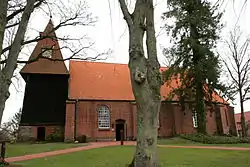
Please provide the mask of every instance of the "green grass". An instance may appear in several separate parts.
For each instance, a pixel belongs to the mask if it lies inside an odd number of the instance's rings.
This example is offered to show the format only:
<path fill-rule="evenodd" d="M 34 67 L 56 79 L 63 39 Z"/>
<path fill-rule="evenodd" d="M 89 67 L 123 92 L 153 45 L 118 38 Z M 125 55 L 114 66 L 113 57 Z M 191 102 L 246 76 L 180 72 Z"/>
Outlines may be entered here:
<path fill-rule="evenodd" d="M 186 146 L 184 145 L 189 145 L 193 146 L 191 145 L 206 146 L 218 146 L 235 147 L 248 147 L 249 149 L 250 145 L 250 144 L 246 143 L 232 144 L 206 144 L 195 142 L 188 140 L 177 137 L 173 138 L 165 139 L 162 139 L 158 140 L 158 144 L 161 145 L 181 145 Z"/>
<path fill-rule="evenodd" d="M 249 167 L 250 165 L 249 151 L 237 151 L 219 150 L 201 149 L 197 149 L 165 148 L 159 148 L 159 155 L 160 165 L 163 167 Z M 131 161 L 133 154 L 135 150 L 133 146 L 125 146 L 123 147 L 117 146 L 115 147 L 111 147 L 95 149 L 85 151 L 62 155 L 57 156 L 38 159 L 17 163 L 25 167 L 67 167 L 69 166 L 76 167 L 123 167 Z"/>
<path fill-rule="evenodd" d="M 25 155 L 29 154 L 45 152 L 50 151 L 59 150 L 69 148 L 77 147 L 87 145 L 85 144 L 64 143 L 49 143 L 39 144 L 18 143 L 14 144 L 7 144 L 6 149 L 6 157 L 11 157 Z"/>

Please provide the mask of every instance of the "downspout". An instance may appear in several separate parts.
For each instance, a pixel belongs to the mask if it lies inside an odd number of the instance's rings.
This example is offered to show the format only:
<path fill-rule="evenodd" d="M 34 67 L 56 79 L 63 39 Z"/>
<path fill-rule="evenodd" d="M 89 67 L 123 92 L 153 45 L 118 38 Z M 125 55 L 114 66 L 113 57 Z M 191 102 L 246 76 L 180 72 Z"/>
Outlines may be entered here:
<path fill-rule="evenodd" d="M 77 124 L 77 120 L 76 122 L 77 116 L 77 112 L 78 104 L 78 100 L 75 100 L 75 105 L 74 118 L 74 141 L 76 141 L 76 130 L 77 128 L 76 129 Z"/>

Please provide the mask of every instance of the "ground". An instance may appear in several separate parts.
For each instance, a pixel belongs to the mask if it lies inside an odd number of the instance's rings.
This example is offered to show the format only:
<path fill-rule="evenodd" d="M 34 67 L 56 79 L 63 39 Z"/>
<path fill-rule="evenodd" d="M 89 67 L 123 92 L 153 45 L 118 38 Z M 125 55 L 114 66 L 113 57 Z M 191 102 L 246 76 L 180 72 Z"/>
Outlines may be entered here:
<path fill-rule="evenodd" d="M 83 144 L 67 143 L 53 143 L 35 144 L 21 143 L 19 144 L 8 144 L 6 147 L 6 157 L 11 157 L 24 155 L 38 153 L 50 151 L 59 150 L 69 148 L 79 147 L 87 144 Z"/>
<path fill-rule="evenodd" d="M 7 145 L 8 156 L 14 158 L 7 158 L 7 161 L 12 162 L 11 165 L 22 165 L 20 166 L 8 166 L 11 167 L 66 167 L 71 166 L 76 167 L 80 167 L 84 166 L 89 167 L 123 167 L 130 162 L 135 150 L 135 146 L 128 146 L 136 143 L 134 142 L 125 142 L 125 146 L 120 146 L 119 142 L 100 142 L 96 143 L 91 143 L 86 146 L 86 144 L 74 144 L 58 143 L 36 144 L 12 144 Z M 250 150 L 250 144 L 224 145 L 218 149 L 205 149 L 203 144 L 191 142 L 190 141 L 178 138 L 174 138 L 166 140 L 159 140 L 159 154 L 160 162 L 162 167 L 236 167 L 234 166 L 246 167 L 250 167 L 250 160 L 249 156 Z M 45 157 L 46 153 L 41 152 L 53 151 L 54 150 L 58 150 L 50 153 L 56 153 L 51 155 L 55 155 Z M 15 156 L 20 156 L 22 155 L 26 155 L 25 157 L 32 160 L 30 160 L 20 157 L 12 157 Z M 226 147 L 233 150 L 218 150 Z M 58 152 L 65 152 L 62 155 L 58 155 Z M 186 148 L 191 147 L 202 147 L 204 148 Z M 42 153 L 39 154 L 27 155 L 33 153 Z M 184 147 L 182 148 L 171 148 L 173 147 Z M 31 159 L 35 157 L 39 157 L 41 158 Z M 65 150 L 58 151 L 63 148 Z M 213 147 L 209 145 L 209 148 Z M 221 146 L 220 144 L 215 146 Z M 205 147 L 208 147 L 206 144 Z M 102 147 L 107 146 L 109 147 Z M 77 147 L 79 148 L 72 148 Z"/>
<path fill-rule="evenodd" d="M 158 140 L 158 144 L 161 145 L 186 145 L 184 146 L 188 145 L 203 146 L 218 146 L 235 147 L 245 147 L 250 148 L 250 144 L 246 143 L 234 144 L 207 144 L 199 143 L 184 139 L 176 137 L 174 138 L 166 139 Z"/>
<path fill-rule="evenodd" d="M 114 146 L 112 147 L 100 148 L 82 151 L 73 153 L 50 157 L 38 159 L 16 163 L 21 165 L 24 167 L 67 167 L 69 166 L 80 167 L 84 166 L 89 167 L 123 167 L 130 162 L 132 157 L 135 150 L 134 146 Z M 237 166 L 244 167 L 250 167 L 249 155 L 249 151 L 234 151 L 222 150 L 200 149 L 178 148 L 159 148 L 159 156 L 162 167 L 226 167 L 233 167 Z"/>

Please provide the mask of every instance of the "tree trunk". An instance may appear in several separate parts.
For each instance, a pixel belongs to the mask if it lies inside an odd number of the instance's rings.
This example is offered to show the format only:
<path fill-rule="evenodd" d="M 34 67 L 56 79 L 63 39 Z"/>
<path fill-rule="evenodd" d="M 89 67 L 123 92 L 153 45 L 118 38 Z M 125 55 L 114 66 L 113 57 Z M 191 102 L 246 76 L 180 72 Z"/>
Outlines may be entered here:
<path fill-rule="evenodd" d="M 196 108 L 195 106 L 196 110 L 198 119 L 198 123 L 197 132 L 202 134 L 206 134 L 206 116 L 205 107 L 203 91 L 203 86 L 202 82 L 196 81 Z"/>
<path fill-rule="evenodd" d="M 2 71 L 0 69 L 0 125 L 1 123 L 3 114 L 5 106 L 5 103 L 9 96 L 10 95 L 9 90 L 9 86 L 11 82 L 11 81 L 7 79 Z"/>
<path fill-rule="evenodd" d="M 9 96 L 7 84 L 5 76 L 2 71 L 1 64 L 0 65 L 0 125 L 2 119 L 3 113 L 5 106 L 5 102 Z M 1 8 L 0 15 L 0 55 L 1 55 L 3 47 L 3 43 L 5 30 L 7 14 L 8 0 L 2 0 L 0 4 L 0 10 Z M 1 57 L 0 59 L 1 61 Z"/>
<path fill-rule="evenodd" d="M 195 112 L 197 113 L 198 123 L 197 132 L 199 133 L 206 134 L 206 116 L 204 96 L 204 81 L 202 69 L 201 61 L 204 53 L 202 53 L 200 46 L 199 38 L 199 34 L 197 28 L 195 24 L 191 22 L 190 29 L 190 34 L 193 40 L 192 46 L 191 46 L 193 54 L 193 57 L 194 69 L 191 70 L 194 70 L 195 94 Z M 191 16 L 193 11 L 191 9 L 189 12 L 189 13 Z M 201 3 L 200 0 L 198 0 L 197 3 Z"/>
<path fill-rule="evenodd" d="M 244 112 L 243 98 L 242 91 L 240 88 L 239 92 L 240 96 L 240 102 L 241 116 L 241 124 L 242 132 L 242 136 L 245 137 L 247 136 L 246 130 L 246 126 Z"/>
<path fill-rule="evenodd" d="M 0 10 L 1 8 L 0 15 L 0 53 L 2 53 L 3 42 L 5 29 L 6 23 L 7 14 L 8 0 L 2 0 L 0 4 Z M 1 66 L 0 69 L 1 71 Z"/>
<path fill-rule="evenodd" d="M 134 158 L 134 162 L 132 162 L 132 166 L 137 167 L 158 167 L 157 146 L 157 137 L 158 129 L 157 124 L 159 113 L 161 101 L 159 99 L 159 94 L 153 93 L 155 92 L 150 89 L 148 84 L 143 85 L 145 86 L 134 86 L 133 90 L 136 95 L 137 111 L 137 143 L 136 152 Z M 133 85 L 137 84 L 134 78 L 135 77 L 131 77 L 132 85 Z M 133 69 L 131 69 L 132 74 L 133 73 Z"/>
<path fill-rule="evenodd" d="M 129 65 L 131 81 L 133 91 L 137 107 L 137 142 L 136 151 L 132 163 L 129 165 L 132 167 L 158 167 L 157 145 L 158 123 L 157 125 L 161 103 L 160 88 L 161 88 L 162 78 L 160 72 L 160 66 L 157 57 L 156 42 L 154 24 L 154 17 L 153 0 L 137 0 L 133 14 L 129 13 L 126 5 L 124 0 L 119 0 L 124 17 L 128 25 L 129 29 Z M 143 46 L 143 38 L 146 31 L 146 38 L 147 54 L 148 58 L 145 57 Z"/>
<path fill-rule="evenodd" d="M 1 68 L 0 75 L 0 124 L 1 124 L 3 113 L 5 107 L 5 103 L 9 96 L 9 87 L 11 83 L 11 79 L 15 70 L 17 66 L 17 62 L 18 56 L 19 55 L 24 38 L 28 23 L 30 16 L 34 9 L 34 5 L 36 1 L 37 0 L 27 0 L 27 3 L 22 15 L 17 31 L 15 35 L 14 41 L 13 41 L 11 49 L 9 51 L 7 60 L 5 65 L 2 70 Z M 0 20 L 1 22 L 2 17 L 2 13 L 0 13 L 1 15 Z M 5 20 L 6 22 L 6 17 Z M 2 34 L 1 30 L 0 31 Z M 1 38 L 1 33 L 0 36 Z"/>

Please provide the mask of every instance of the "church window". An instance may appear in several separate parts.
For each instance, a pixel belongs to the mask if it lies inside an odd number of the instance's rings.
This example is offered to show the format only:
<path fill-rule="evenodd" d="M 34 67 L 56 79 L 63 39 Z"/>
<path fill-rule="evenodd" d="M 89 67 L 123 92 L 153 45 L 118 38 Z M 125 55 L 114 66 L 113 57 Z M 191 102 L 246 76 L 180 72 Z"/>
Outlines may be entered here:
<path fill-rule="evenodd" d="M 100 106 L 98 110 L 98 128 L 101 129 L 109 129 L 110 127 L 110 111 L 108 107 L 106 106 Z"/>

